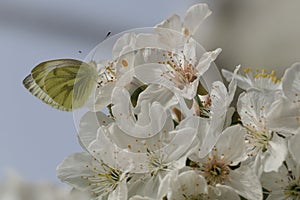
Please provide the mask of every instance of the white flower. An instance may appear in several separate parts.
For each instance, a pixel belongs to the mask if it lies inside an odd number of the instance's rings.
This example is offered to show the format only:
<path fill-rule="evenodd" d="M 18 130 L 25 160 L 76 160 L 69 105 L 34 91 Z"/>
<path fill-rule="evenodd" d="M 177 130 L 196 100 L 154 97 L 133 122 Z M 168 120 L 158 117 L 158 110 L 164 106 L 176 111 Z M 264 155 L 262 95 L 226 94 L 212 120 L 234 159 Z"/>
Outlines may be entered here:
<path fill-rule="evenodd" d="M 97 132 L 100 126 L 111 124 L 112 120 L 100 112 L 96 113 L 88 112 L 82 118 L 80 122 L 80 128 L 78 138 L 81 145 L 88 152 L 76 153 L 71 155 L 64 159 L 64 160 L 57 168 L 57 175 L 60 180 L 67 183 L 76 189 L 87 192 L 93 196 L 93 198 L 98 199 L 106 198 L 111 199 L 122 199 L 127 200 L 127 186 L 126 181 L 128 177 L 126 171 L 122 171 L 119 165 L 119 161 L 121 158 L 114 154 L 116 148 L 115 145 L 111 145 L 108 141 L 103 139 L 99 145 L 104 149 L 101 149 L 102 154 L 97 154 L 97 156 L 92 156 L 89 147 L 97 138 Z"/>
<path fill-rule="evenodd" d="M 198 157 L 197 161 L 195 157 L 191 157 L 197 167 L 195 169 L 199 171 L 199 174 L 203 176 L 210 187 L 214 187 L 214 189 L 217 194 L 221 192 L 216 186 L 223 185 L 230 188 L 240 195 L 246 198 L 255 200 L 262 199 L 262 192 L 260 184 L 258 178 L 255 174 L 249 167 L 245 166 L 237 167 L 238 163 L 245 160 L 246 149 L 244 137 L 246 131 L 238 125 L 229 127 L 224 130 L 214 148 L 206 157 L 202 158 Z M 231 168 L 234 166 L 236 167 L 235 169 Z"/>
<path fill-rule="evenodd" d="M 79 137 L 80 142 L 90 154 L 80 154 L 78 159 L 67 158 L 59 168 L 60 179 L 79 188 L 78 183 L 82 179 L 76 179 L 75 183 L 67 179 L 71 176 L 74 176 L 74 170 L 82 171 L 84 169 L 78 169 L 85 163 L 92 168 L 96 165 L 107 166 L 106 168 L 96 168 L 98 173 L 107 175 L 108 178 L 111 168 L 118 177 L 113 187 L 109 187 L 109 181 L 105 180 L 100 181 L 107 183 L 100 187 L 96 187 L 99 180 L 98 175 L 95 179 L 89 178 L 94 176 L 93 172 L 89 171 L 87 176 L 78 172 L 78 176 L 87 177 L 87 180 L 94 180 L 95 187 L 91 188 L 80 188 L 86 190 L 96 190 L 100 196 L 104 189 L 110 191 L 109 196 L 116 193 L 120 185 L 125 184 L 125 180 L 130 180 L 127 184 L 129 195 L 140 195 L 157 199 L 158 192 L 163 185 L 161 183 L 167 173 L 174 169 L 180 169 L 185 166 L 186 158 L 192 150 L 191 148 L 196 136 L 196 130 L 191 128 L 182 126 L 174 130 L 173 122 L 169 112 L 157 102 L 141 101 L 140 112 L 135 113 L 130 101 L 130 97 L 128 93 L 125 89 L 116 87 L 114 90 L 112 100 L 114 104 L 112 111 L 114 116 L 115 122 L 99 113 L 89 113 L 85 115 L 81 121 Z M 81 163 L 77 168 L 76 164 Z M 74 161 L 72 164 L 69 160 Z"/>
<path fill-rule="evenodd" d="M 207 52 L 201 55 L 201 58 L 197 49 L 197 43 L 193 40 L 191 40 L 186 42 L 182 52 L 174 52 L 158 51 L 152 52 L 151 57 L 163 57 L 161 61 L 145 63 L 140 65 L 135 68 L 135 73 L 136 77 L 144 83 L 149 84 L 158 84 L 163 86 L 169 89 L 180 96 L 185 97 L 183 98 L 191 99 L 195 97 L 200 79 L 201 76 L 207 71 L 211 64 L 217 57 L 221 50 L 221 48 L 211 52 Z"/>
<path fill-rule="evenodd" d="M 300 64 L 296 63 L 286 70 L 282 80 L 282 85 L 284 98 L 280 99 L 283 101 L 281 103 L 272 114 L 271 121 L 270 119 L 269 125 L 272 129 L 285 134 L 285 135 L 289 135 L 297 133 L 297 130 L 300 126 Z"/>
<path fill-rule="evenodd" d="M 95 158 L 88 153 L 84 152 L 73 154 L 64 159 L 64 161 L 58 166 L 57 171 L 57 175 L 60 180 L 67 183 L 80 191 L 84 191 L 89 193 L 96 199 L 100 199 L 104 198 L 113 199 L 113 196 L 121 196 L 123 197 L 118 199 L 127 199 L 126 173 L 124 173 L 118 169 L 113 166 L 110 166 L 102 161 Z M 113 153 L 110 158 L 113 159 Z"/>
<path fill-rule="evenodd" d="M 250 68 L 248 68 L 244 70 L 245 76 L 237 74 L 235 75 L 231 72 L 228 71 L 224 69 L 222 69 L 222 73 L 226 80 L 229 81 L 233 79 L 233 78 L 237 80 L 237 85 L 242 89 L 247 90 L 251 88 L 255 88 L 261 90 L 281 90 L 282 88 L 282 84 L 280 80 L 278 80 L 275 74 L 275 71 L 272 71 L 269 75 L 264 69 L 260 72 L 259 70 L 254 70 Z"/>
<path fill-rule="evenodd" d="M 208 100 L 200 102 L 199 98 L 198 101 L 194 100 L 194 104 L 197 104 L 196 110 L 190 109 L 192 110 L 185 109 L 186 112 L 184 112 L 187 116 L 194 115 L 194 113 L 199 113 L 199 116 L 208 118 L 207 119 L 195 118 L 191 118 L 185 121 L 180 123 L 179 125 L 186 123 L 190 123 L 189 127 L 192 127 L 196 129 L 202 145 L 201 150 L 199 156 L 202 157 L 206 156 L 212 149 L 216 143 L 223 130 L 231 124 L 231 118 L 235 108 L 229 107 L 232 101 L 235 93 L 236 87 L 236 82 L 234 79 L 230 82 L 228 91 L 224 84 L 221 82 L 217 81 L 213 83 L 211 93 L 207 96 Z M 186 103 L 182 102 L 180 108 L 184 108 Z M 236 73 L 239 68 L 238 66 L 234 73 Z"/>
<path fill-rule="evenodd" d="M 295 200 L 300 199 L 300 166 L 298 162 L 298 164 L 289 156 L 288 156 L 284 165 L 283 165 L 279 168 L 278 172 L 274 172 L 264 173 L 261 178 L 261 182 L 263 187 L 270 192 L 269 193 L 267 200 L 279 200 L 277 199 Z"/>
<path fill-rule="evenodd" d="M 176 200 L 199 199 L 207 199 L 224 200 L 228 199 L 235 200 L 239 200 L 240 198 L 236 192 L 230 188 L 219 185 L 217 187 L 218 193 L 217 195 L 214 188 L 207 185 L 205 178 L 195 171 L 193 170 L 183 171 L 181 174 L 175 173 L 170 174 L 171 178 L 169 191 L 167 197 L 169 199 Z"/>
<path fill-rule="evenodd" d="M 269 125 L 271 121 L 273 113 L 277 111 L 278 106 L 281 106 L 281 92 L 264 92 L 252 89 L 247 92 L 240 95 L 237 105 L 238 112 L 241 118 L 243 125 L 247 130 L 247 135 L 246 139 L 248 143 L 248 154 L 250 157 L 254 156 L 260 156 L 263 158 L 264 166 L 263 168 L 266 172 L 274 170 L 278 170 L 285 158 L 287 154 L 287 148 L 285 139 L 278 135 L 276 131 L 272 129 Z M 284 132 L 279 132 L 282 134 Z"/>
<path fill-rule="evenodd" d="M 98 159 L 101 158 L 105 162 L 110 164 L 112 162 L 117 164 L 118 168 L 122 171 L 127 171 L 134 174 L 141 174 L 140 178 L 136 180 L 130 180 L 130 182 L 134 182 L 132 186 L 129 187 L 136 192 L 133 194 L 139 194 L 154 198 L 157 198 L 160 182 L 170 170 L 183 168 L 185 165 L 186 157 L 196 134 L 194 130 L 190 128 L 185 128 L 185 129 L 169 131 L 170 125 L 166 125 L 162 131 L 149 138 L 143 138 L 133 137 L 124 132 L 118 127 L 116 123 L 112 123 L 106 127 L 99 127 L 97 139 L 89 145 L 89 150 L 94 157 Z M 133 189 L 137 187 L 139 189 Z M 114 159 L 112 159 L 112 154 Z"/>

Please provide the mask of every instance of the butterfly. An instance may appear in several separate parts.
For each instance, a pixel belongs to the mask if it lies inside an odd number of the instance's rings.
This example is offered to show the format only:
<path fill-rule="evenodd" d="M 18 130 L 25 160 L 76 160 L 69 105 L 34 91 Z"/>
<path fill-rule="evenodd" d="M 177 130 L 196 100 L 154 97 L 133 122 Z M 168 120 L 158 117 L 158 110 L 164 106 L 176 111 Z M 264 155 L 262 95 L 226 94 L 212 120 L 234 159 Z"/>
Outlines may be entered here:
<path fill-rule="evenodd" d="M 74 109 L 81 108 L 85 104 L 94 88 L 96 87 L 97 83 L 98 74 L 95 63 L 92 63 L 89 64 L 78 60 L 70 59 L 59 59 L 55 60 L 51 60 L 43 62 L 34 67 L 29 75 L 23 80 L 23 84 L 25 88 L 35 96 L 41 100 L 45 103 L 57 109 L 65 111 L 73 111 Z"/>

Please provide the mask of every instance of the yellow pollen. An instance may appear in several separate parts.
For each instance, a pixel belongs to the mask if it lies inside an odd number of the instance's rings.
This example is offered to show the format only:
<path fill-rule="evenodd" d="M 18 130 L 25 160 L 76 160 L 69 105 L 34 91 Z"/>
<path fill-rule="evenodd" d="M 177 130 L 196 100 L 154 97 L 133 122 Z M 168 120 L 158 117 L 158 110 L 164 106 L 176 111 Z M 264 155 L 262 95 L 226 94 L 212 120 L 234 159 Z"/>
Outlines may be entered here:
<path fill-rule="evenodd" d="M 189 36 L 189 30 L 186 28 L 184 28 L 184 34 L 185 36 Z"/>
<path fill-rule="evenodd" d="M 128 62 L 124 59 L 122 60 L 122 64 L 125 68 L 126 67 L 128 66 Z"/>
<path fill-rule="evenodd" d="M 244 73 L 247 74 L 251 72 L 252 72 L 252 68 L 246 68 L 245 70 L 244 68 Z"/>
<path fill-rule="evenodd" d="M 270 80 L 274 83 L 279 83 L 281 80 L 276 77 L 276 74 L 274 70 L 271 71 L 271 73 L 266 73 L 268 72 L 264 69 L 261 70 L 261 71 L 258 69 L 255 70 L 254 78 L 256 79 L 263 78 L 267 78 L 272 79 Z M 245 74 L 251 73 L 254 70 L 251 68 L 246 68 L 244 71 Z"/>

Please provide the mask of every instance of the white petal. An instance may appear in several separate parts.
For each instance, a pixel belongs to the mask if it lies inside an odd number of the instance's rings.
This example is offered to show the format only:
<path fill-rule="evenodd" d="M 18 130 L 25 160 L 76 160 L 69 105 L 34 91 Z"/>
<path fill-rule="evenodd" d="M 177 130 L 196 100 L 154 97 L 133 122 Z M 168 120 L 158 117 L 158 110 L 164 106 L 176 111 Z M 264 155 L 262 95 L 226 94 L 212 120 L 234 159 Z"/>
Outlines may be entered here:
<path fill-rule="evenodd" d="M 139 94 L 137 104 L 135 108 L 135 111 L 136 113 L 140 112 L 141 102 L 145 101 L 145 100 L 151 103 L 155 102 L 154 101 L 158 102 L 163 106 L 168 108 L 169 106 L 174 105 L 174 95 L 172 91 L 164 87 L 158 86 L 160 85 L 150 84 L 145 90 Z"/>
<path fill-rule="evenodd" d="M 166 121 L 168 115 L 163 106 L 162 106 L 157 102 L 151 103 L 145 100 L 141 105 L 141 111 L 138 115 L 138 119 L 136 121 L 134 114 L 132 105 L 130 100 L 130 96 L 127 90 L 120 88 L 116 88 L 113 93 L 112 101 L 114 105 L 113 104 L 112 111 L 117 123 L 121 129 L 129 135 L 136 137 L 144 138 L 151 137 L 160 131 L 163 127 Z"/>
<path fill-rule="evenodd" d="M 209 129 L 209 121 L 207 119 L 194 116 L 187 118 L 180 122 L 178 126 L 175 128 L 181 129 L 191 127 L 189 128 L 193 128 L 197 130 L 197 136 L 200 142 L 201 145 L 203 141 L 203 140 Z"/>
<path fill-rule="evenodd" d="M 194 138 L 195 139 L 197 132 L 195 129 L 189 128 L 185 128 L 183 129 L 176 130 L 171 133 L 175 135 L 175 136 L 173 140 L 167 145 L 162 149 L 164 153 L 164 154 L 168 155 L 167 162 L 171 162 L 177 160 L 183 156 L 187 151 L 190 147 L 193 142 Z"/>
<path fill-rule="evenodd" d="M 282 80 L 282 85 L 285 96 L 289 98 L 291 102 L 292 102 L 298 105 L 298 109 L 300 106 L 300 63 L 296 63 L 291 67 L 286 70 Z"/>
<path fill-rule="evenodd" d="M 108 199 L 109 200 L 125 200 L 129 199 L 127 197 L 128 191 L 127 186 L 125 181 L 122 181 L 122 182 L 118 184 L 117 188 L 109 194 Z"/>
<path fill-rule="evenodd" d="M 91 96 L 89 99 L 88 103 L 87 103 L 90 110 L 94 112 L 100 111 L 105 108 L 105 107 L 111 103 L 111 96 L 114 86 L 115 88 L 115 83 L 113 82 L 112 82 L 105 84 L 105 85 L 98 88 L 95 91 Z"/>
<path fill-rule="evenodd" d="M 208 91 L 209 92 L 211 92 L 212 88 L 211 87 L 213 82 L 218 81 L 224 82 L 223 81 L 221 75 L 218 68 L 214 62 L 212 62 L 208 70 L 204 73 L 200 79 L 201 83 Z"/>
<path fill-rule="evenodd" d="M 251 89 L 246 93 L 242 93 L 239 97 L 237 105 L 237 109 L 243 123 L 243 124 L 251 129 L 256 131 L 260 133 L 262 133 L 264 129 L 269 128 L 266 123 L 271 116 L 272 118 L 271 114 L 276 111 L 276 106 L 279 102 L 280 101 L 281 93 L 279 92 L 263 92 L 258 90 L 252 89 Z"/>
<path fill-rule="evenodd" d="M 143 82 L 147 84 L 151 83 L 154 84 L 160 84 L 164 86 L 169 86 L 166 88 L 171 88 L 175 85 L 173 83 L 162 76 L 165 72 L 169 71 L 170 69 L 167 65 L 152 63 L 147 63 L 149 64 L 144 64 L 136 67 L 135 70 L 135 74 L 139 80 L 140 79 Z"/>
<path fill-rule="evenodd" d="M 211 199 L 226 200 L 240 200 L 240 198 L 238 194 L 230 187 L 228 187 L 225 185 L 218 185 L 217 188 L 220 192 L 222 194 L 218 195 L 214 194 L 216 193 L 211 192 L 210 191 L 209 196 Z"/>
<path fill-rule="evenodd" d="M 157 84 L 161 85 L 182 96 L 188 99 L 192 99 L 195 95 L 199 80 L 199 78 L 195 80 L 191 83 L 190 84 L 182 85 L 182 88 L 179 88 L 173 81 L 168 78 L 167 74 L 171 71 L 176 74 L 177 72 L 173 69 L 169 67 L 166 65 L 160 64 L 150 63 L 148 64 L 144 64 L 139 66 L 135 68 L 135 73 L 138 79 L 147 84 Z"/>
<path fill-rule="evenodd" d="M 159 36 L 159 40 L 161 44 L 162 44 L 170 50 L 171 49 L 175 49 L 183 45 L 184 43 L 184 35 L 182 35 L 181 31 L 182 27 L 182 23 L 179 16 L 177 15 L 172 15 L 172 16 L 161 23 L 155 26 L 155 31 Z"/>
<path fill-rule="evenodd" d="M 147 197 L 144 197 L 137 195 L 132 197 L 128 200 L 155 200 L 155 199 Z"/>
<path fill-rule="evenodd" d="M 132 47 L 124 47 L 123 51 L 121 51 L 119 56 L 115 62 L 114 65 L 116 69 L 116 76 L 119 78 L 126 73 L 130 73 L 131 69 L 132 71 L 135 64 L 136 54 L 136 53 L 135 49 Z"/>
<path fill-rule="evenodd" d="M 166 47 L 166 46 L 159 42 L 159 38 L 157 34 L 147 33 L 139 33 L 136 38 L 135 49 L 138 50 L 138 51 L 143 49 L 144 48 L 150 48 L 165 49 Z"/>
<path fill-rule="evenodd" d="M 245 143 L 245 138 L 246 130 L 239 125 L 235 125 L 229 127 L 224 130 L 218 141 L 216 145 L 217 150 L 220 154 L 224 155 L 224 161 L 226 161 L 229 163 L 236 163 L 236 164 L 242 161 L 245 157 L 246 152 Z"/>
<path fill-rule="evenodd" d="M 212 90 L 210 94 L 212 103 L 211 108 L 212 115 L 221 115 L 225 116 L 229 105 L 231 101 L 228 104 L 227 102 L 228 96 L 227 89 L 223 83 L 219 81 L 215 81 L 212 86 Z"/>
<path fill-rule="evenodd" d="M 191 36 L 192 35 L 199 29 L 201 23 L 211 14 L 211 10 L 209 9 L 207 4 L 197 4 L 192 6 L 188 9 L 184 18 L 184 27 L 187 28 L 187 29 Z"/>
<path fill-rule="evenodd" d="M 266 200 L 286 200 L 286 195 L 281 191 L 275 191 L 269 195 Z"/>
<path fill-rule="evenodd" d="M 155 26 L 157 27 L 155 28 L 158 28 L 171 29 L 175 31 L 180 32 L 182 27 L 180 16 L 179 16 L 175 14 L 173 15 L 159 24 Z"/>
<path fill-rule="evenodd" d="M 285 136 L 289 136 L 297 133 L 297 130 L 300 126 L 300 107 L 297 107 L 297 105 L 285 99 L 281 99 L 281 101 L 277 101 L 277 103 L 273 103 L 273 108 L 271 113 L 270 111 L 268 123 L 269 128 L 275 131 L 280 133 Z"/>
<path fill-rule="evenodd" d="M 97 131 L 100 126 L 106 125 L 110 124 L 113 120 L 105 115 L 104 113 L 100 112 L 95 112 L 97 113 L 92 112 L 88 112 L 81 118 L 79 126 L 79 132 L 78 134 L 79 142 L 84 149 L 88 149 L 87 148 L 93 140 L 95 140 L 97 136 Z"/>
<path fill-rule="evenodd" d="M 135 42 L 136 34 L 134 33 L 126 33 L 120 37 L 116 42 L 113 47 L 112 54 L 114 59 L 116 59 L 122 53 L 120 52 L 126 53 L 123 51 L 125 47 L 132 46 Z"/>
<path fill-rule="evenodd" d="M 232 80 L 234 76 L 234 78 L 237 82 L 238 87 L 239 87 L 244 90 L 247 90 L 252 87 L 252 83 L 251 83 L 250 79 L 247 78 L 241 75 L 236 74 L 235 77 L 234 75 L 235 74 L 224 69 L 222 69 L 222 73 L 224 77 L 228 82 Z"/>
<path fill-rule="evenodd" d="M 122 148 L 118 146 L 108 137 L 110 133 L 109 133 L 105 127 L 100 127 L 98 131 L 97 139 L 92 142 L 88 149 L 91 155 L 96 158 L 96 159 L 101 160 L 108 165 L 119 169 L 123 172 L 131 171 L 134 172 L 140 173 L 141 171 L 144 172 L 148 170 L 143 168 L 139 169 L 140 165 L 138 164 L 143 163 L 146 163 L 147 159 L 143 153 L 133 153 L 124 148 Z M 129 141 L 123 141 L 124 145 L 125 144 Z M 133 168 L 136 166 L 139 168 Z M 134 163 L 138 163 L 135 165 L 134 164 Z"/>
<path fill-rule="evenodd" d="M 71 155 L 64 159 L 62 163 L 57 167 L 57 176 L 61 181 L 69 184 L 77 189 L 84 191 L 88 189 L 89 187 L 87 180 L 82 178 L 82 176 L 90 176 L 95 175 L 95 171 L 93 169 L 94 167 L 99 165 L 99 161 L 94 161 L 92 156 L 90 154 L 83 152 L 85 153 L 76 153 Z"/>
<path fill-rule="evenodd" d="M 280 137 L 276 134 L 274 134 L 272 140 L 269 142 L 268 151 L 265 152 L 266 154 L 265 162 L 264 167 L 264 171 L 267 172 L 274 171 L 278 171 L 279 167 L 281 166 L 287 155 L 287 146 L 286 141 L 284 138 Z"/>
<path fill-rule="evenodd" d="M 288 144 L 288 148 L 295 161 L 300 165 L 300 144 L 299 146 L 300 142 L 300 127 L 298 130 L 298 134 L 297 134 L 289 139 Z"/>
<path fill-rule="evenodd" d="M 202 48 L 200 47 L 197 48 L 198 45 L 201 45 L 197 43 L 194 39 L 191 39 L 189 40 L 184 44 L 183 53 L 185 57 L 185 59 L 190 59 L 188 60 L 192 62 L 193 65 L 197 60 L 198 59 L 200 58 L 197 58 L 197 55 L 201 53 L 203 54 L 205 52 L 197 52 L 199 51 L 198 49 L 202 50 Z"/>
<path fill-rule="evenodd" d="M 227 185 L 231 187 L 239 194 L 249 200 L 258 200 L 263 199 L 262 188 L 259 179 L 251 169 L 247 167 L 241 167 L 236 170 L 231 171 L 229 175 L 230 180 L 226 182 L 226 186 Z"/>
<path fill-rule="evenodd" d="M 211 65 L 211 63 L 215 61 L 215 60 L 221 52 L 222 50 L 219 48 L 213 51 L 204 53 L 200 59 L 199 62 L 196 67 L 198 76 L 200 76 L 204 74 L 208 69 Z"/>
<path fill-rule="evenodd" d="M 229 107 L 226 113 L 225 121 L 224 124 L 224 128 L 226 128 L 230 126 L 232 122 L 232 117 L 235 111 L 235 108 L 233 107 Z"/>
<path fill-rule="evenodd" d="M 261 177 L 261 183 L 263 187 L 272 192 L 271 194 L 274 192 L 278 191 L 282 192 L 281 190 L 286 187 L 289 183 L 289 177 L 287 176 L 288 172 L 288 171 L 285 166 L 281 166 L 278 172 L 273 172 L 263 173 Z"/>
<path fill-rule="evenodd" d="M 178 176 L 173 177 L 172 185 L 171 186 L 170 191 L 168 194 L 168 199 L 179 200 L 185 200 L 188 198 L 197 197 L 207 193 L 207 186 L 205 178 L 198 174 L 194 171 L 190 170 L 182 173 Z"/>

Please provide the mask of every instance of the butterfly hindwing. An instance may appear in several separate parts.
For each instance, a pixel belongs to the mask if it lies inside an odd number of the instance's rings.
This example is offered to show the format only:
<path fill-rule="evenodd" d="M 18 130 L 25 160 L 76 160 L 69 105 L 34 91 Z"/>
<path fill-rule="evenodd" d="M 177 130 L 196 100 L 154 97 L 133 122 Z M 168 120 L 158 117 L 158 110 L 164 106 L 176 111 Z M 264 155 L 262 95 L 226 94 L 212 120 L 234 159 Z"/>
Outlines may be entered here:
<path fill-rule="evenodd" d="M 57 109 L 65 111 L 70 111 L 70 110 L 65 108 L 57 103 L 43 90 L 42 90 L 40 86 L 36 83 L 31 74 L 30 74 L 23 80 L 23 84 L 27 90 L 33 94 L 35 96 L 41 100 L 45 103 Z"/>

